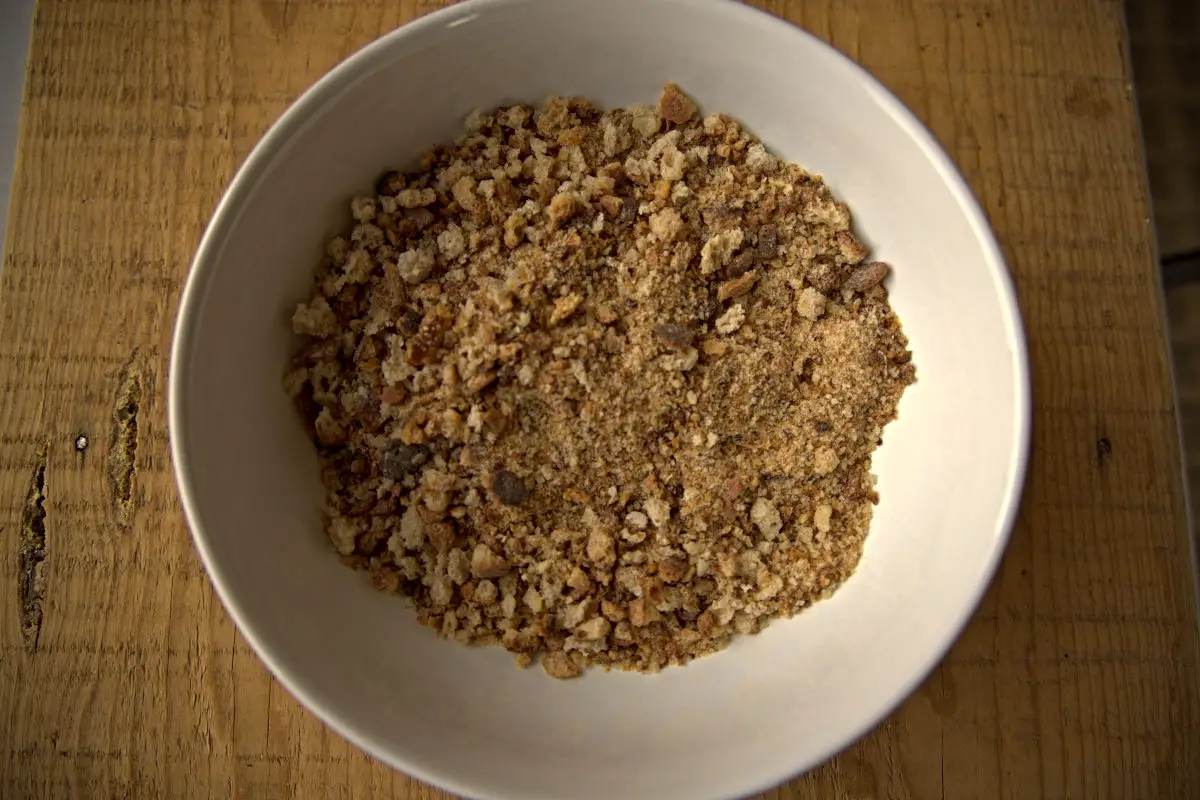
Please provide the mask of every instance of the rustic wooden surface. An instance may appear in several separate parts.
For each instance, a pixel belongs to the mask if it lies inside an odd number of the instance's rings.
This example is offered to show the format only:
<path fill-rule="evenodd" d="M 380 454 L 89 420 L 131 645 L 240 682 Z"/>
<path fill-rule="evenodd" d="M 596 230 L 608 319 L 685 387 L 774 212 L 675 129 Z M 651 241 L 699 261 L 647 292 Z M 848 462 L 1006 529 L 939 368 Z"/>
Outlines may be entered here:
<path fill-rule="evenodd" d="M 0 582 L 0 797 L 114 797 L 443 797 L 366 757 L 329 731 L 275 683 L 235 631 L 207 582 L 184 526 L 169 468 L 165 421 L 166 358 L 178 293 L 203 225 L 242 157 L 291 99 L 352 50 L 438 4 L 405 0 L 325 0 L 293 3 L 244 0 L 44 0 L 37 10 L 7 242 L 0 277 Z M 1195 603 L 1175 421 L 1120 5 L 1116 0 L 775 0 L 762 5 L 819 35 L 872 70 L 923 118 L 956 159 L 990 213 L 1015 274 L 1028 328 L 1036 392 L 1035 442 L 1024 511 L 1003 567 L 970 627 L 932 678 L 882 726 L 835 760 L 767 796 L 778 798 L 1183 798 L 1200 796 L 1200 681 Z"/>

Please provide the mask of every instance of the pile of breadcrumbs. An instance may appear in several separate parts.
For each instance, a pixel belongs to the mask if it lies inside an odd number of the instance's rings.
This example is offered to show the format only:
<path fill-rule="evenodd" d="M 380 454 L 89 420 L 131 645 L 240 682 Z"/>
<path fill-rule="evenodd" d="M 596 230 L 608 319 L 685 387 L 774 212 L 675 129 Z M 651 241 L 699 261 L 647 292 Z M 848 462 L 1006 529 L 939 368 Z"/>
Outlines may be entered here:
<path fill-rule="evenodd" d="M 704 655 L 827 596 L 856 569 L 875 500 L 869 459 L 914 372 L 906 342 L 881 282 L 888 266 L 866 260 L 867 250 L 851 231 L 850 213 L 818 177 L 777 159 L 729 117 L 698 115 L 694 104 L 670 83 L 656 106 L 601 111 L 582 99 L 551 98 L 539 109 L 518 106 L 472 115 L 464 138 L 425 154 L 416 173 L 386 173 L 373 194 L 352 200 L 353 232 L 332 240 L 316 272 L 313 296 L 294 313 L 295 331 L 311 338 L 285 382 L 313 429 L 328 493 L 328 536 L 347 564 L 367 572 L 376 588 L 410 597 L 423 623 L 460 642 L 501 644 L 527 666 L 537 655 L 549 675 L 573 678 L 588 664 L 649 671 Z"/>

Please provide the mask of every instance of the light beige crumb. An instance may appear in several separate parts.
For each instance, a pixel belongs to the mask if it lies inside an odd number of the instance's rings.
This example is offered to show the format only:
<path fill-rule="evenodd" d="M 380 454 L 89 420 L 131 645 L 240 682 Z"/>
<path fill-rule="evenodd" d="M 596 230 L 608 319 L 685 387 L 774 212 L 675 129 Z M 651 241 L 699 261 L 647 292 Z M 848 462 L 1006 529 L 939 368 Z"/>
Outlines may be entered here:
<path fill-rule="evenodd" d="M 551 201 L 546 210 L 552 229 L 560 226 L 575 215 L 582 209 L 582 205 L 574 195 L 565 193 L 556 195 Z"/>
<path fill-rule="evenodd" d="M 355 249 L 347 258 L 343 268 L 343 276 L 346 283 L 359 284 L 366 282 L 375 268 L 375 261 L 367 251 L 360 249 Z"/>
<path fill-rule="evenodd" d="M 396 263 L 396 269 L 400 277 L 409 284 L 418 284 L 425 280 L 432 270 L 435 264 L 435 260 L 433 255 L 427 247 L 420 247 L 405 251 L 397 256 Z"/>
<path fill-rule="evenodd" d="M 821 504 L 816 509 L 814 513 L 814 524 L 818 531 L 825 533 L 831 531 L 832 506 L 828 504 Z"/>
<path fill-rule="evenodd" d="M 558 679 L 569 679 L 577 677 L 581 674 L 581 669 L 566 653 L 557 651 L 545 654 L 541 659 L 542 667 L 548 676 Z"/>
<path fill-rule="evenodd" d="M 577 294 L 573 293 L 565 297 L 560 297 L 555 300 L 552 312 L 548 321 L 548 325 L 553 326 L 558 324 L 572 315 L 578 310 L 582 302 L 582 297 Z"/>
<path fill-rule="evenodd" d="M 659 170 L 663 180 L 674 181 L 682 181 L 687 171 L 687 156 L 674 146 L 670 146 L 663 151 L 659 160 Z M 686 196 L 687 187 L 682 184 L 679 188 L 684 191 L 682 196 Z"/>
<path fill-rule="evenodd" d="M 771 501 L 760 496 L 755 500 L 750 512 L 750 518 L 765 538 L 770 540 L 776 538 L 782 527 L 782 520 L 779 511 Z"/>
<path fill-rule="evenodd" d="M 458 225 L 452 223 L 439 235 L 437 240 L 440 253 L 445 259 L 455 259 L 466 251 L 466 240 L 462 230 Z"/>
<path fill-rule="evenodd" d="M 668 208 L 651 215 L 649 222 L 650 229 L 662 242 L 670 242 L 675 240 L 684 230 L 683 220 L 677 211 L 672 208 Z"/>
<path fill-rule="evenodd" d="M 503 576 L 510 568 L 504 558 L 496 554 L 486 545 L 481 543 L 475 547 L 471 559 L 471 570 L 473 575 L 479 578 L 495 578 Z"/>
<path fill-rule="evenodd" d="M 401 207 L 410 209 L 428 206 L 436 201 L 436 192 L 432 189 L 406 189 L 401 191 L 396 197 L 397 202 Z"/>
<path fill-rule="evenodd" d="M 369 222 L 375 219 L 377 207 L 375 198 L 368 196 L 361 196 L 353 198 L 350 205 L 352 215 L 355 220 L 359 222 Z"/>
<path fill-rule="evenodd" d="M 600 567 L 605 567 L 611 564 L 615 559 L 615 545 L 612 535 L 606 531 L 600 530 L 593 530 L 589 535 L 587 543 L 587 554 L 592 563 Z"/>
<path fill-rule="evenodd" d="M 359 528 L 355 522 L 344 517 L 336 516 L 330 519 L 328 530 L 329 537 L 337 551 L 345 556 L 354 551 Z"/>
<path fill-rule="evenodd" d="M 349 241 L 343 236 L 336 236 L 327 243 L 326 252 L 335 265 L 341 265 L 346 259 L 349 253 L 350 249 Z"/>
<path fill-rule="evenodd" d="M 661 527 L 666 523 L 670 516 L 671 510 L 670 504 L 666 501 L 660 498 L 650 498 L 645 501 L 644 506 L 644 510 L 650 521 L 656 527 Z"/>
<path fill-rule="evenodd" d="M 812 320 L 818 320 L 825 311 L 826 299 L 824 295 L 812 287 L 806 287 L 797 295 L 797 312 L 803 317 Z"/>
<path fill-rule="evenodd" d="M 757 143 L 747 148 L 745 162 L 746 167 L 752 171 L 758 173 L 774 173 L 778 167 L 778 159 L 771 155 L 761 143 Z"/>
<path fill-rule="evenodd" d="M 649 137 L 657 134 L 661 126 L 661 121 L 656 111 L 648 106 L 636 106 L 629 109 L 632 128 L 643 137 Z"/>
<path fill-rule="evenodd" d="M 715 325 L 717 332 L 723 335 L 731 335 L 741 328 L 745 320 L 746 316 L 744 307 L 740 304 L 733 304 L 718 318 Z"/>
<path fill-rule="evenodd" d="M 338 328 L 338 321 L 327 301 L 324 297 L 317 297 L 308 303 L 299 305 L 292 317 L 293 331 L 298 334 L 316 337 L 326 337 L 334 335 Z"/>
<path fill-rule="evenodd" d="M 837 454 L 832 448 L 826 447 L 821 447 L 816 450 L 814 457 L 814 471 L 819 475 L 826 475 L 832 472 L 837 468 L 839 461 Z"/>
<path fill-rule="evenodd" d="M 739 227 L 719 232 L 710 237 L 701 250 L 701 272 L 706 275 L 711 274 L 728 264 L 734 253 L 741 246 L 744 239 L 744 233 Z"/>

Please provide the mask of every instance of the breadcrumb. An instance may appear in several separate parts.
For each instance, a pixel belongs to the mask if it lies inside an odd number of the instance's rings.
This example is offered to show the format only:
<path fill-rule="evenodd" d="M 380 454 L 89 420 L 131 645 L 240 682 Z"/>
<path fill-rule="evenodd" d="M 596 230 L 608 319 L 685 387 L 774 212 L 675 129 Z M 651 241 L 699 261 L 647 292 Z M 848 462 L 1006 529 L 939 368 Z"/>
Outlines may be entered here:
<path fill-rule="evenodd" d="M 855 571 L 876 499 L 869 460 L 914 373 L 906 340 L 887 303 L 886 264 L 866 261 L 867 249 L 850 229 L 850 212 L 817 176 L 777 158 L 735 121 L 720 114 L 706 116 L 672 83 L 656 105 L 604 111 L 576 98 L 551 98 L 537 110 L 519 106 L 474 112 L 461 140 L 429 151 L 417 172 L 388 172 L 371 193 L 351 200 L 352 229 L 330 241 L 314 276 L 312 295 L 293 313 L 293 329 L 308 339 L 287 370 L 283 385 L 307 420 L 322 467 L 331 548 L 378 589 L 410 597 L 420 622 L 454 641 L 505 646 L 523 668 L 537 660 L 552 678 L 575 678 L 588 666 L 653 671 L 710 653 L 830 594 Z"/>

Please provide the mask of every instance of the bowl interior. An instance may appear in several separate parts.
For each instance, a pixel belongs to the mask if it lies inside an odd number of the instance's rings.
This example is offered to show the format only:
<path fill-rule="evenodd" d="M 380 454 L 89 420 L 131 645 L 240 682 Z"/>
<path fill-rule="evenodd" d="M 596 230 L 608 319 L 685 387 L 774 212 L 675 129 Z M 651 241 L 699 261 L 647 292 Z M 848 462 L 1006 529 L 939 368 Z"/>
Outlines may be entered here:
<path fill-rule="evenodd" d="M 849 62 L 800 31 L 740 5 L 682 0 L 483 0 L 428 17 L 372 45 L 326 78 L 288 113 L 252 155 L 210 226 L 185 295 L 172 364 L 171 420 L 175 461 L 191 526 L 215 584 L 242 631 L 286 687 L 344 735 L 403 770 L 466 795 L 521 797 L 706 797 L 736 795 L 777 782 L 830 756 L 899 702 L 948 647 L 985 588 L 1007 536 L 1023 472 L 1028 428 L 1027 378 L 1018 315 L 1003 264 L 973 200 L 932 140 L 896 101 Z M 855 214 L 856 226 L 877 257 L 893 263 L 892 299 L 911 341 L 920 382 L 909 389 L 875 459 L 881 499 L 858 573 L 830 600 L 714 656 L 653 676 L 594 673 L 574 682 L 553 682 L 536 669 L 522 672 L 499 648 L 470 649 L 435 638 L 400 600 L 377 592 L 337 561 L 322 534 L 317 460 L 280 385 L 293 346 L 288 318 L 306 294 L 324 241 L 348 225 L 347 199 L 371 186 L 383 167 L 410 167 L 425 146 L 454 137 L 472 108 L 574 92 L 606 105 L 652 103 L 666 80 L 675 80 L 706 109 L 737 117 L 781 155 L 823 175 Z"/>

